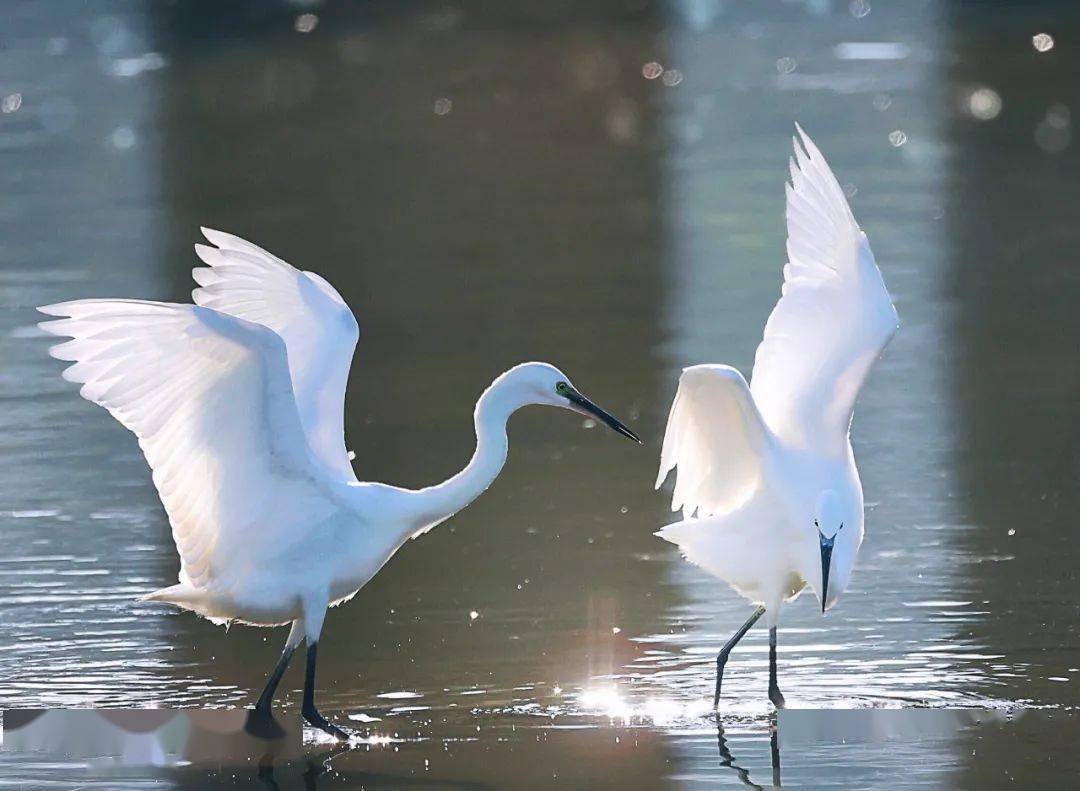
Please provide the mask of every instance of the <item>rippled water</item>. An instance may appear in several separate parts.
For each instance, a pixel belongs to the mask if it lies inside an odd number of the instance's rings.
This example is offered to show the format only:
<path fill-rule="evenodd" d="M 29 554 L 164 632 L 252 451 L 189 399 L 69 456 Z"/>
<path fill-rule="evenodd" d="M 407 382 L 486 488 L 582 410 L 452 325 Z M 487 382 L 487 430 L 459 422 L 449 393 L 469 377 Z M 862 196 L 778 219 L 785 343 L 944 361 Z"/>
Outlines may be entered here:
<path fill-rule="evenodd" d="M 1021 718 L 1012 730 L 960 729 L 898 749 L 896 741 L 856 750 L 782 737 L 784 784 L 918 787 L 983 787 L 1016 769 L 1037 780 L 1061 768 L 1043 759 L 1074 733 L 1080 660 L 1072 526 L 1077 461 L 1075 220 L 1070 107 L 1076 13 L 1060 11 L 1055 49 L 1040 54 L 1030 45 L 1035 23 L 1020 11 L 975 12 L 960 4 L 791 4 L 764 8 L 685 2 L 662 6 L 471 8 L 409 4 L 378 10 L 320 10 L 314 31 L 296 32 L 295 11 L 256 4 L 214 19 L 193 5 L 16 3 L 0 49 L 0 95 L 21 97 L 0 119 L 0 229 L 0 541 L 0 706 L 224 706 L 250 703 L 275 659 L 285 633 L 214 626 L 134 598 L 175 578 L 177 563 L 164 516 L 134 440 L 100 410 L 79 400 L 47 355 L 32 306 L 87 295 L 186 300 L 198 224 L 228 228 L 333 281 L 365 329 L 348 393 L 347 437 L 361 477 L 419 486 L 448 476 L 469 457 L 472 401 L 495 374 L 521 359 L 551 359 L 649 441 L 643 451 L 566 415 L 535 409 L 514 418 L 509 466 L 489 493 L 445 526 L 407 547 L 358 598 L 329 615 L 320 661 L 320 705 L 365 738 L 311 783 L 424 781 L 643 786 L 773 782 L 765 630 L 753 630 L 734 653 L 725 677 L 722 730 L 707 715 L 716 650 L 749 614 L 747 605 L 650 534 L 667 520 L 666 493 L 652 493 L 658 441 L 681 366 L 723 360 L 747 369 L 777 292 L 783 246 L 782 190 L 792 119 L 803 123 L 829 157 L 869 235 L 904 324 L 862 395 L 853 432 L 868 503 L 867 539 L 851 589 L 826 619 L 804 598 L 785 610 L 780 635 L 780 682 L 791 708 L 1050 706 L 1067 728 Z M 62 782 L 74 769 L 2 756 L 0 778 Z M 232 783 L 227 773 L 105 777 L 76 768 L 86 783 Z M 294 714 L 301 674 L 293 668 L 282 686 Z M 292 766 L 278 780 L 300 783 Z"/>

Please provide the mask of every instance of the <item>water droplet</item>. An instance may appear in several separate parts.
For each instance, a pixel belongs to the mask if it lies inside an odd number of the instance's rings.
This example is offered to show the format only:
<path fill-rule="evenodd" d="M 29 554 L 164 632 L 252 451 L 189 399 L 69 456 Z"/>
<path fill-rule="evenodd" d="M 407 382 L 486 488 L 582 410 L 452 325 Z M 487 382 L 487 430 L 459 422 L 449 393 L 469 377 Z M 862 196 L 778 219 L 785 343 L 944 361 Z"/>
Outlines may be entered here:
<path fill-rule="evenodd" d="M 13 113 L 19 110 L 22 104 L 22 97 L 21 93 L 13 93 L 4 97 L 2 101 L 0 101 L 0 110 L 5 114 Z"/>
<path fill-rule="evenodd" d="M 582 425 L 584 429 L 591 429 L 595 428 L 597 424 L 596 421 L 590 418 L 586 418 L 583 422 Z"/>
<path fill-rule="evenodd" d="M 433 106 L 433 110 L 436 115 L 443 116 L 447 115 L 452 109 L 452 102 L 449 98 L 441 97 L 436 99 Z"/>
<path fill-rule="evenodd" d="M 1007 535 L 1009 536 L 1013 536 L 1016 534 L 1016 530 L 1014 528 L 1010 528 L 1009 530 L 1008 528 Z"/>
<path fill-rule="evenodd" d="M 294 24 L 295 30 L 300 33 L 310 33 L 317 27 L 319 20 L 318 15 L 311 13 L 305 13 L 296 17 Z"/>
<path fill-rule="evenodd" d="M 642 74 L 646 79 L 653 80 L 659 77 L 663 74 L 664 68 L 657 62 L 651 61 L 644 64 L 642 68 Z"/>
<path fill-rule="evenodd" d="M 621 632 L 621 628 L 617 626 L 613 626 L 612 629 L 612 634 L 615 635 L 619 634 Z"/>
<path fill-rule="evenodd" d="M 788 57 L 781 57 L 776 62 L 775 66 L 778 73 L 783 74 L 791 74 L 797 67 L 797 63 L 794 58 Z"/>
<path fill-rule="evenodd" d="M 133 129 L 128 126 L 120 126 L 115 129 L 110 136 L 110 142 L 117 150 L 127 150 L 132 148 L 136 143 L 136 135 Z"/>
<path fill-rule="evenodd" d="M 888 138 L 890 143 L 893 147 L 902 147 L 908 140 L 907 135 L 901 130 L 895 130 L 889 134 Z"/>
<path fill-rule="evenodd" d="M 1032 37 L 1032 44 L 1036 51 L 1043 53 L 1050 51 L 1054 47 L 1055 43 L 1053 38 L 1050 34 L 1044 33 L 1038 33 Z"/>
<path fill-rule="evenodd" d="M 680 71 L 672 69 L 664 72 L 662 79 L 663 84 L 668 87 L 674 87 L 680 84 L 684 78 Z"/>
<path fill-rule="evenodd" d="M 469 613 L 470 622 L 476 620 L 479 616 L 479 612 L 475 610 L 471 610 Z"/>
<path fill-rule="evenodd" d="M 1000 114 L 1002 107 L 1002 101 L 1000 96 L 994 89 L 984 86 L 973 90 L 967 98 L 967 110 L 976 120 L 986 121 L 994 119 Z"/>

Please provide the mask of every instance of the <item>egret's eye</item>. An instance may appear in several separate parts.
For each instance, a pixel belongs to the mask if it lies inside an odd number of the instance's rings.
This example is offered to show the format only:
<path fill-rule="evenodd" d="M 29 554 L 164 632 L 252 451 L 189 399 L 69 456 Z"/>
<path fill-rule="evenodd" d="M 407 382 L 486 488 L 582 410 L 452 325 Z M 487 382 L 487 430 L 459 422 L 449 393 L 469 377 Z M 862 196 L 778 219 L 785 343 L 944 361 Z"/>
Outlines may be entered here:
<path fill-rule="evenodd" d="M 555 389 L 557 393 L 563 396 L 567 396 L 570 394 L 571 390 L 570 386 L 564 381 L 559 381 L 556 385 Z"/>

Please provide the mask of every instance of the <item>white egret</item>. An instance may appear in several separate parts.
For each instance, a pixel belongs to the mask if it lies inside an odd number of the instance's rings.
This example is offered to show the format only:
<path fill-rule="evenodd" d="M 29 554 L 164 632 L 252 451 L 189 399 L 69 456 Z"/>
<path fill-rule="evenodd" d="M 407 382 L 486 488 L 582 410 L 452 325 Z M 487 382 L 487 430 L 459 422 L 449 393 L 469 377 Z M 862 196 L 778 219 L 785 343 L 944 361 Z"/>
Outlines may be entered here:
<path fill-rule="evenodd" d="M 408 539 L 417 537 L 458 512 L 489 487 L 505 463 L 508 450 L 506 423 L 513 412 L 529 404 L 565 407 L 601 421 L 622 435 L 641 442 L 625 425 L 584 397 L 556 367 L 536 361 L 519 365 L 499 376 L 482 394 L 475 408 L 476 450 L 465 469 L 440 484 L 417 490 L 356 480 L 343 440 L 343 405 L 348 374 L 359 331 L 353 314 L 336 290 L 317 274 L 301 271 L 251 243 L 224 233 L 203 229 L 212 246 L 195 245 L 206 268 L 195 268 L 194 305 L 111 299 L 78 300 L 39 308 L 46 315 L 66 317 L 40 324 L 46 332 L 74 339 L 51 348 L 52 356 L 75 363 L 62 373 L 65 379 L 82 384 L 81 396 L 103 407 L 138 437 L 169 519 L 180 560 L 179 583 L 142 597 L 187 609 L 220 623 L 241 622 L 257 626 L 291 625 L 285 648 L 254 709 L 269 721 L 273 694 L 296 647 L 306 639 L 308 647 L 302 714 L 309 723 L 340 738 L 345 733 L 322 716 L 313 704 L 317 648 L 326 610 L 353 597 Z"/>
<path fill-rule="evenodd" d="M 767 321 L 749 385 L 737 369 L 726 365 L 698 365 L 683 370 L 667 426 L 656 487 L 677 467 L 672 510 L 682 510 L 683 520 L 663 528 L 656 534 L 678 546 L 686 558 L 721 579 L 759 607 L 718 653 L 714 706 L 718 705 L 724 666 L 732 648 L 764 614 L 770 630 L 770 699 L 778 708 L 785 702 L 777 684 L 776 635 L 781 604 L 797 597 L 807 585 L 817 594 L 824 614 L 847 587 L 864 531 L 863 495 L 849 434 L 856 397 L 870 369 L 898 328 L 898 318 L 869 245 L 824 157 L 801 128 L 797 128 L 803 147 L 797 142 L 786 192 L 787 254 L 782 295 Z"/>

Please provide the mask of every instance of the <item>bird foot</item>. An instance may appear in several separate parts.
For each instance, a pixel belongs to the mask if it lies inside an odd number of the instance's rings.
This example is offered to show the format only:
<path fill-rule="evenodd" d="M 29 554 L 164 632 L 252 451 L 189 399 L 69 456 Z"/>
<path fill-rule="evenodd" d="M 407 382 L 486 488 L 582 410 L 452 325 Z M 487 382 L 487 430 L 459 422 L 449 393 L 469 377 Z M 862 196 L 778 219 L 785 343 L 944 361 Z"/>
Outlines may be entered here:
<path fill-rule="evenodd" d="M 327 720 L 317 709 L 311 708 L 302 710 L 302 716 L 307 723 L 320 730 L 340 740 L 349 740 L 349 734 L 345 731 Z"/>
<path fill-rule="evenodd" d="M 247 733 L 258 738 L 269 740 L 281 738 L 286 735 L 286 731 L 275 718 L 269 708 L 256 707 L 248 712 L 244 728 Z"/>
<path fill-rule="evenodd" d="M 776 708 L 780 709 L 785 707 L 785 699 L 778 687 L 771 686 L 768 695 L 770 700 Z"/>

